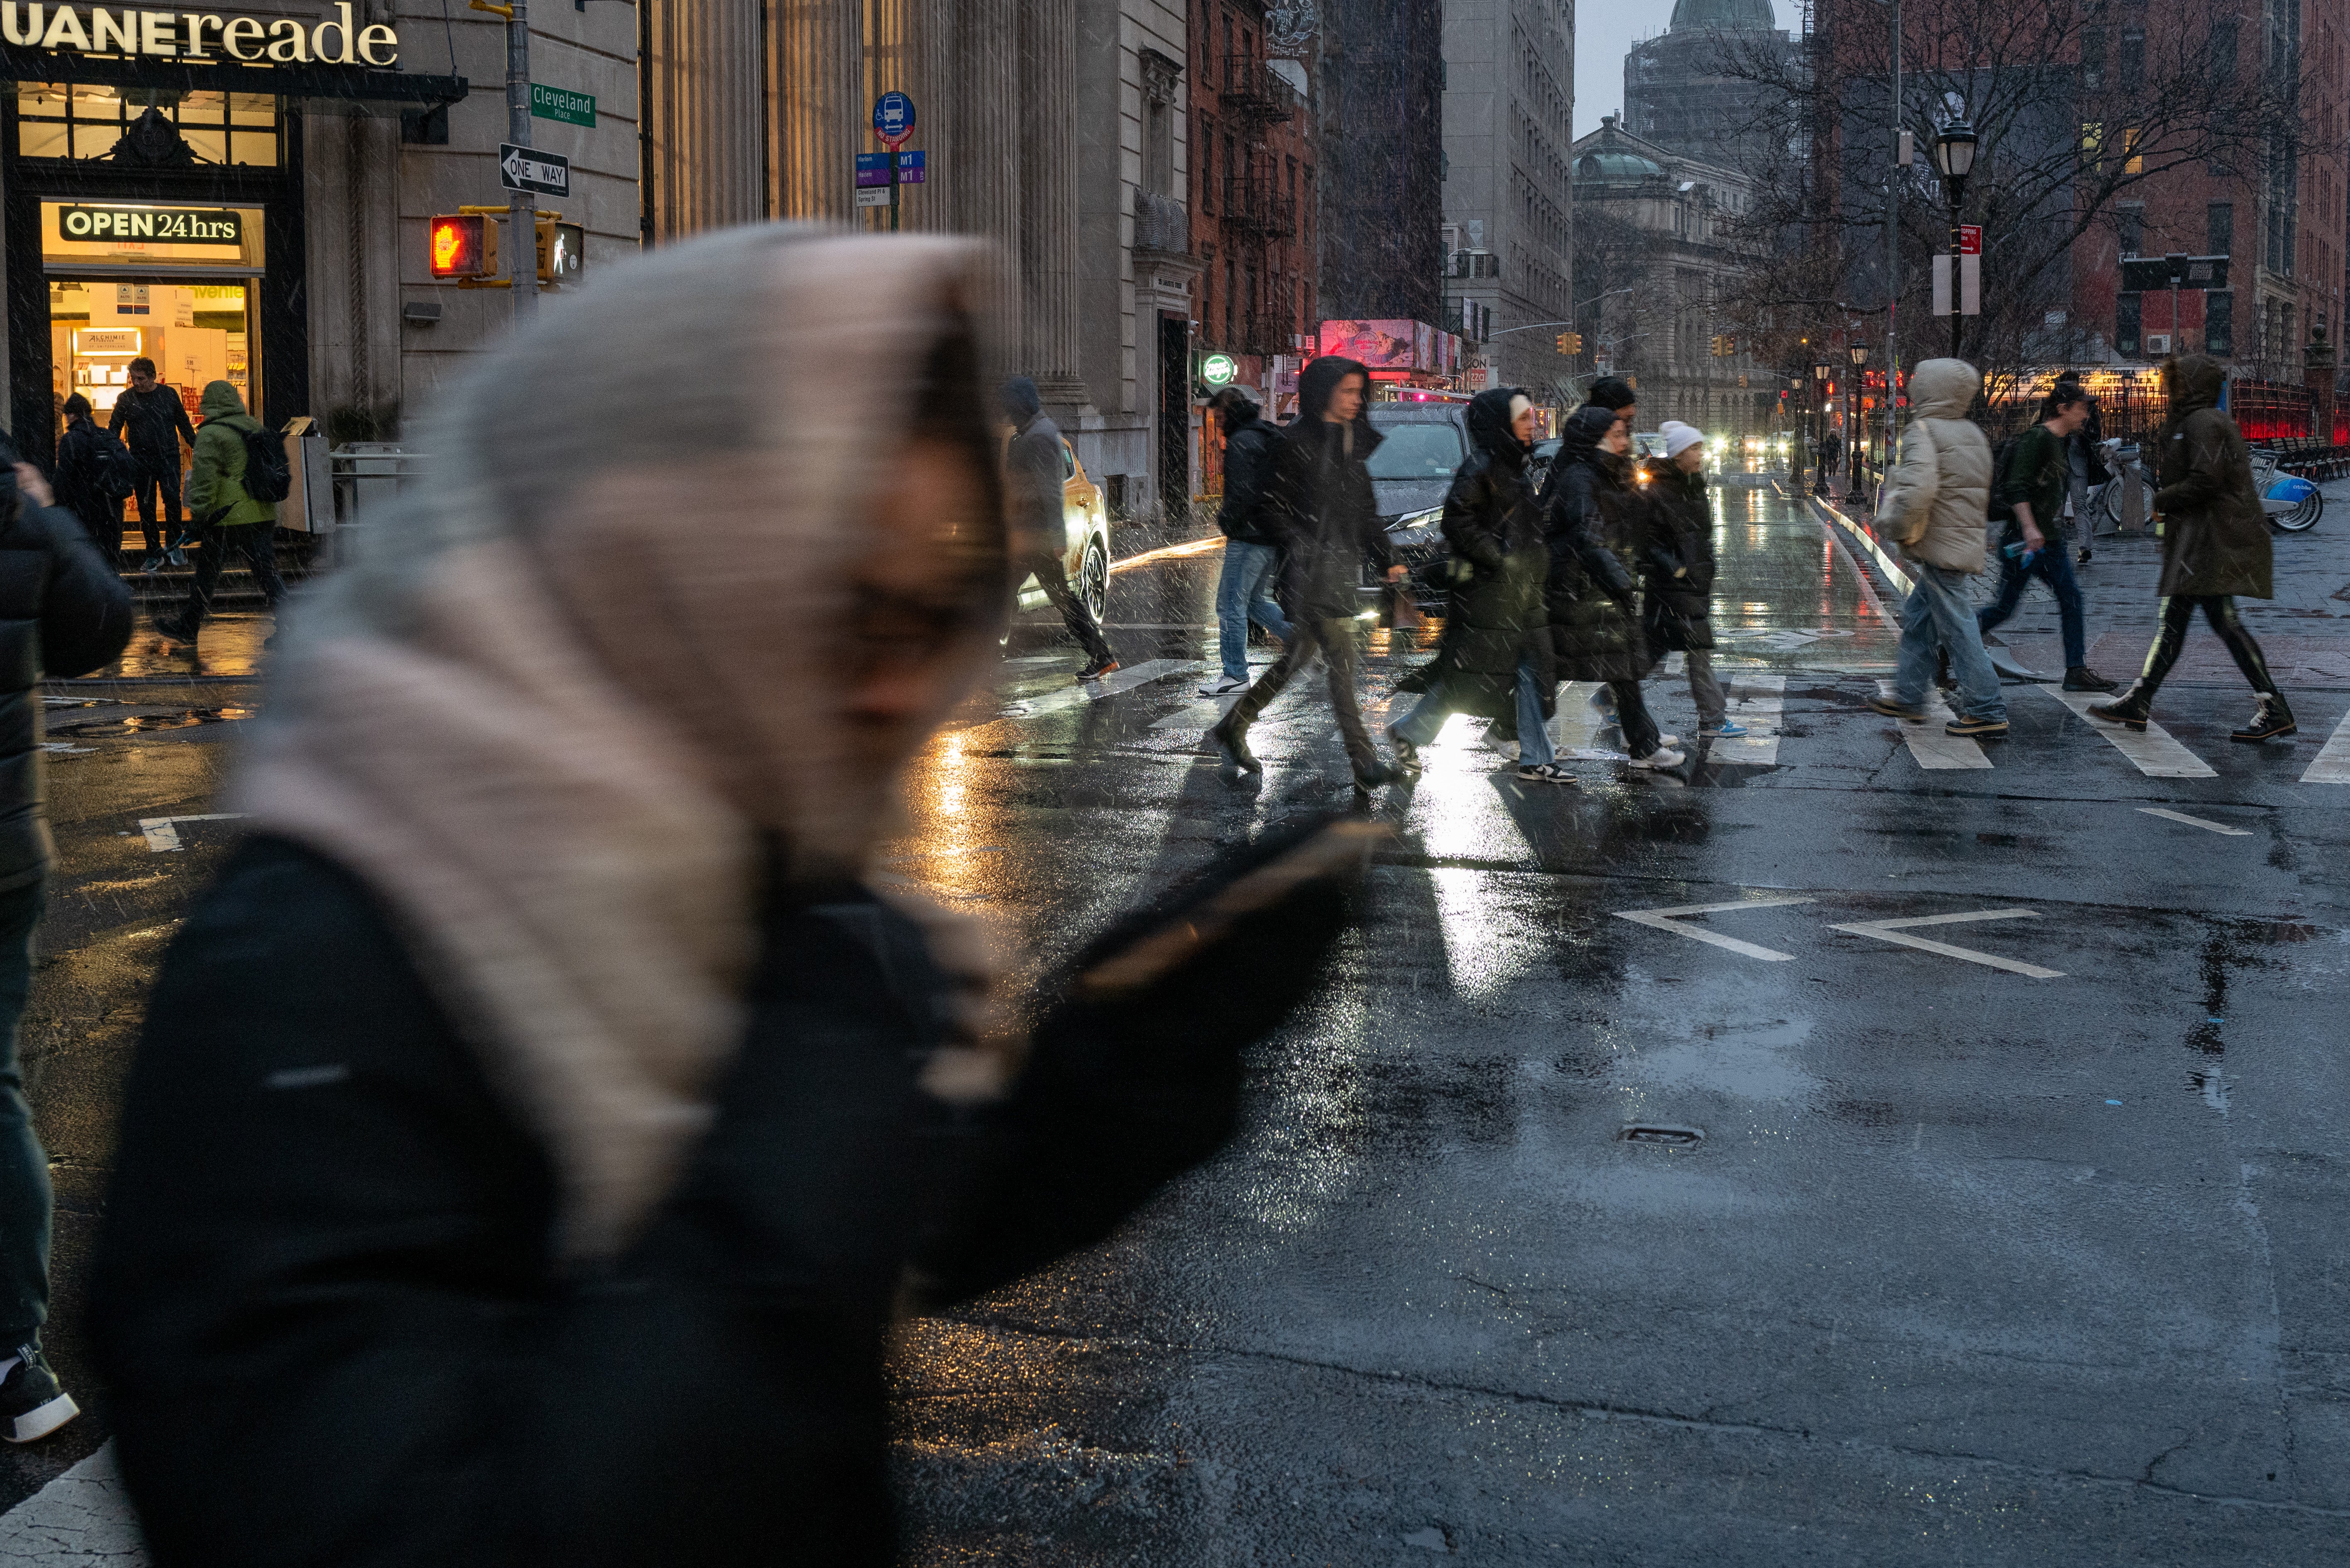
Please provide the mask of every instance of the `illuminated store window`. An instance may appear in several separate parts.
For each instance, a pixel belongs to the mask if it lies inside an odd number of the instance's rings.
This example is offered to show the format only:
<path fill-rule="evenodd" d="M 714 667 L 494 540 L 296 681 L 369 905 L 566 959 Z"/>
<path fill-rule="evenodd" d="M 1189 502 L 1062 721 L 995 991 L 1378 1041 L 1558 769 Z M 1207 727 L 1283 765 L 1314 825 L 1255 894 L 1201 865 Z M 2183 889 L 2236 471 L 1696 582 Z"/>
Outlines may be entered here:
<path fill-rule="evenodd" d="M 16 88 L 16 113 L 21 157 L 95 160 L 111 153 L 128 126 L 151 105 L 174 123 L 201 164 L 274 166 L 278 162 L 279 120 L 276 99 L 270 95 L 126 88 L 97 85 L 23 83 Z"/>

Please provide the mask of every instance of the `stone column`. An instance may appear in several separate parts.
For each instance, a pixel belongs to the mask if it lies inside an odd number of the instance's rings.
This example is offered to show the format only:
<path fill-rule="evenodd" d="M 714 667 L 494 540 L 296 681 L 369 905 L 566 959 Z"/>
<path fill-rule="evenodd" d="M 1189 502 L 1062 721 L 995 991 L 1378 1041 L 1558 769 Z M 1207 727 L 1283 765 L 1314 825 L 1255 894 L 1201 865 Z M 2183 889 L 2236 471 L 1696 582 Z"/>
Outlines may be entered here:
<path fill-rule="evenodd" d="M 763 218 L 766 203 L 761 183 L 765 72 L 759 50 L 761 0 L 639 0 L 652 7 L 650 16 L 652 95 L 646 110 L 653 144 L 655 239 L 663 240 Z"/>
<path fill-rule="evenodd" d="M 935 25 L 924 30 L 931 104 L 916 99 L 928 129 L 921 139 L 939 166 L 938 182 L 922 193 L 923 226 L 981 235 L 996 242 L 1003 254 L 992 297 L 974 303 L 990 320 L 997 362 L 990 373 L 1034 372 L 1023 336 L 1024 306 L 1020 252 L 1026 209 L 1023 191 L 1021 16 L 1026 0 L 933 0 Z"/>
<path fill-rule="evenodd" d="M 2314 400 L 2313 437 L 2333 445 L 2335 402 L 2335 351 L 2323 325 L 2313 328 L 2310 341 L 2304 348 L 2304 385 Z"/>
<path fill-rule="evenodd" d="M 852 184 L 855 153 L 874 149 L 866 125 L 869 106 L 861 105 L 861 0 L 777 0 L 775 25 L 776 104 L 774 161 L 776 213 L 782 217 L 846 222 L 854 219 Z"/>
<path fill-rule="evenodd" d="M 396 436 L 403 400 L 400 280 L 401 252 L 398 213 L 399 120 L 391 116 L 314 112 L 304 119 L 305 242 L 310 337 L 310 412 L 328 423 L 338 440 L 390 440 Z M 262 350 L 257 320 L 248 320 L 248 363 L 259 363 L 260 392 L 268 400 L 272 369 Z"/>
<path fill-rule="evenodd" d="M 1024 299 L 1023 361 L 1048 406 L 1073 410 L 1090 400 L 1077 369 L 1077 176 L 1076 104 L 1076 0 L 1029 0 L 1018 8 L 1020 160 L 1024 204 L 1017 253 Z"/>

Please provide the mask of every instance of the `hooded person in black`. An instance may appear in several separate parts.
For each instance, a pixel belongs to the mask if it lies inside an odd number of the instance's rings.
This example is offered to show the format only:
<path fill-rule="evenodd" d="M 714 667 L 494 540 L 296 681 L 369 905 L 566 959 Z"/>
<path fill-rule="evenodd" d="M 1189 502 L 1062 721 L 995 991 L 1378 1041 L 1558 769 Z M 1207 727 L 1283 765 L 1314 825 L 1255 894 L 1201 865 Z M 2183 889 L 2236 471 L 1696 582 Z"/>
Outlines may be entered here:
<path fill-rule="evenodd" d="M 1274 461 L 1284 433 L 1282 428 L 1263 419 L 1260 407 L 1235 386 L 1219 391 L 1211 403 L 1222 423 L 1224 438 L 1224 493 L 1217 522 L 1227 541 L 1216 594 L 1221 672 L 1200 690 L 1202 696 L 1222 696 L 1248 686 L 1246 660 L 1247 624 L 1251 618 L 1285 643 L 1292 636 L 1289 623 L 1271 596 L 1279 566 L 1279 545 L 1265 524 Z"/>
<path fill-rule="evenodd" d="M 1357 686 L 1359 563 L 1367 556 L 1394 581 L 1404 574 L 1379 520 L 1366 463 L 1382 437 L 1362 418 L 1369 376 L 1362 363 L 1326 356 L 1308 363 L 1300 376 L 1298 421 L 1285 430 L 1275 457 L 1264 523 L 1284 551 L 1278 597 L 1295 631 L 1278 659 L 1208 734 L 1229 764 L 1245 773 L 1261 770 L 1246 742 L 1246 729 L 1319 649 L 1325 656 L 1332 701 L 1357 784 L 1367 790 L 1392 781 L 1395 772 L 1381 763 L 1361 719 Z"/>
<path fill-rule="evenodd" d="M 1473 451 L 1459 468 L 1443 508 L 1442 527 L 1453 558 L 1466 568 L 1466 581 L 1453 592 L 1445 643 L 1425 698 L 1389 732 L 1399 767 L 1409 775 L 1419 772 L 1418 753 L 1452 711 L 1467 711 L 1516 725 L 1520 744 L 1519 776 L 1531 782 L 1570 784 L 1573 776 L 1555 765 L 1546 726 L 1555 686 L 1544 593 L 1548 564 L 1541 512 L 1524 476 L 1534 410 L 1523 388 L 1480 392 L 1468 406 L 1465 421 Z"/>
<path fill-rule="evenodd" d="M 106 493 L 108 473 L 127 472 L 130 461 L 119 440 L 95 423 L 89 400 L 78 392 L 66 398 L 62 410 L 68 423 L 58 446 L 55 489 L 57 504 L 77 516 L 109 565 L 119 568 L 120 563 L 121 500 Z"/>
<path fill-rule="evenodd" d="M 1546 525 L 1551 565 L 1546 597 L 1561 679 L 1605 682 L 1614 699 L 1619 725 L 1636 767 L 1673 767 L 1685 758 L 1662 745 L 1638 684 L 1651 664 L 1637 609 L 1636 581 L 1626 564 L 1637 546 L 1637 503 L 1628 492 L 1626 431 L 1617 414 L 1601 405 L 1587 404 L 1569 419 L 1548 487 Z"/>
<path fill-rule="evenodd" d="M 1001 409 L 1016 431 L 1006 451 L 1007 487 L 1015 572 L 1032 573 L 1073 637 L 1086 649 L 1089 661 L 1077 679 L 1094 680 L 1119 668 L 1117 660 L 1089 608 L 1073 592 L 1066 577 L 1063 439 L 1055 422 L 1043 414 L 1040 394 L 1031 378 L 1015 376 L 1003 383 L 999 395 Z"/>

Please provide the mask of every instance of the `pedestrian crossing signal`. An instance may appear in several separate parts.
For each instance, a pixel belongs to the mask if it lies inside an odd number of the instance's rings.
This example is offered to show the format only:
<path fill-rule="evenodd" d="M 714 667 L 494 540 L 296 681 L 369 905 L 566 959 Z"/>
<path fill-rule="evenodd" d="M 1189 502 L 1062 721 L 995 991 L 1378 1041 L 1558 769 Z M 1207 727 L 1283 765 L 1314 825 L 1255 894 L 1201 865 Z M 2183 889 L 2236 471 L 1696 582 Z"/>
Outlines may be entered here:
<path fill-rule="evenodd" d="M 583 225 L 542 218 L 536 223 L 537 279 L 543 284 L 558 284 L 578 281 L 584 269 L 584 230 Z"/>
<path fill-rule="evenodd" d="M 430 218 L 429 273 L 432 278 L 459 280 L 494 277 L 497 273 L 497 228 L 494 220 L 479 215 L 441 214 Z"/>

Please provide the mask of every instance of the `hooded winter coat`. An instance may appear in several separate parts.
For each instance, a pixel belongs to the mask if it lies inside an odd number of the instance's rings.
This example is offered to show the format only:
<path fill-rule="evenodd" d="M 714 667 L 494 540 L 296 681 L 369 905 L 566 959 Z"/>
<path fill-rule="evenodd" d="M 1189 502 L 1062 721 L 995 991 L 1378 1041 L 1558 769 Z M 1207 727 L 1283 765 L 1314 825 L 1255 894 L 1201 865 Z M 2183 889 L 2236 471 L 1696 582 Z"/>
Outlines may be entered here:
<path fill-rule="evenodd" d="M 263 427 L 245 411 L 244 404 L 232 383 L 223 379 L 207 383 L 199 405 L 204 421 L 197 432 L 185 493 L 190 514 L 196 521 L 212 525 L 229 526 L 276 521 L 276 504 L 251 497 L 243 486 L 247 459 L 244 436 L 258 432 Z"/>
<path fill-rule="evenodd" d="M 1066 469 L 1062 433 L 1055 421 L 1043 413 L 1032 380 L 1017 377 L 1006 385 L 1003 397 L 1006 411 L 1015 423 L 1016 432 L 1005 452 L 1007 502 L 1014 559 L 1020 561 L 1059 556 L 1066 548 L 1065 512 Z"/>
<path fill-rule="evenodd" d="M 1711 650 L 1715 645 L 1710 628 L 1711 592 L 1715 574 L 1709 489 L 1702 472 L 1686 472 L 1669 458 L 1650 458 L 1641 467 L 1642 479 L 1636 489 L 1642 525 L 1638 549 L 1643 582 L 1643 627 L 1651 649 Z"/>
<path fill-rule="evenodd" d="M 1284 433 L 1284 429 L 1263 419 L 1257 404 L 1243 400 L 1234 404 L 1224 431 L 1224 492 L 1218 517 L 1219 529 L 1232 541 L 1266 545 L 1274 542 L 1264 520 L 1275 455 Z"/>
<path fill-rule="evenodd" d="M 1652 665 L 1638 618 L 1634 578 L 1625 563 L 1633 558 L 1638 538 L 1637 503 L 1627 489 L 1627 461 L 1599 444 L 1617 418 L 1612 410 L 1588 404 L 1569 419 L 1550 479 L 1546 534 L 1549 566 L 1546 599 L 1560 680 L 1612 681 L 1639 680 Z"/>
<path fill-rule="evenodd" d="M 2225 380 L 2225 369 L 2207 356 L 2190 355 L 2168 362 L 2163 369 L 2170 410 L 2158 439 L 2158 488 L 2152 504 L 2162 521 L 2163 567 L 2158 592 L 2164 596 L 2230 596 L 2265 598 L 2272 597 L 2272 549 L 2270 529 L 2251 472 L 2249 448 L 2233 419 L 2218 406 Z"/>
<path fill-rule="evenodd" d="M 1361 611 L 1361 568 L 1367 557 L 1381 573 L 1398 561 L 1378 514 L 1366 461 L 1383 439 L 1365 417 L 1336 423 L 1322 417 L 1347 374 L 1369 378 L 1363 364 L 1334 356 L 1315 359 L 1300 374 L 1298 419 L 1284 430 L 1274 461 L 1272 486 L 1264 515 L 1274 540 L 1284 550 L 1277 598 L 1291 620 L 1350 619 Z"/>
<path fill-rule="evenodd" d="M 119 546 L 122 502 L 107 496 L 102 486 L 109 467 L 124 461 L 122 442 L 86 414 L 72 419 L 59 441 L 54 487 L 58 504 L 71 512 L 102 542 L 110 523 Z M 109 546 L 101 542 L 101 552 Z"/>
<path fill-rule="evenodd" d="M 157 1563 L 187 1567 L 743 1568 L 790 1559 L 872 1568 L 894 1563 L 882 1337 L 892 1320 L 967 1298 L 1095 1239 L 1227 1132 L 1246 1044 L 1278 1022 L 1338 929 L 1335 909 L 1258 882 L 1247 900 L 1175 912 L 1183 940 L 1076 966 L 1046 997 L 1025 1049 L 985 1004 L 991 953 L 952 918 L 866 884 L 895 814 L 901 759 L 962 696 L 940 680 L 920 712 L 877 729 L 833 674 L 840 648 L 910 642 L 941 671 L 980 667 L 999 628 L 1007 548 L 971 318 L 992 265 L 977 242 L 764 224 L 693 239 L 607 276 L 588 309 L 544 316 L 446 396 L 434 483 L 392 504 L 381 544 L 326 581 L 288 631 L 230 796 L 255 831 L 192 910 L 164 959 L 127 1090 L 93 1303 L 124 1475 Z M 898 469 L 874 431 L 902 431 L 964 453 L 980 504 L 927 518 L 921 586 L 867 580 L 885 549 L 873 503 Z M 746 406 L 733 389 L 762 372 L 775 389 Z M 598 389 L 626 381 L 643 397 L 620 411 Z"/>
<path fill-rule="evenodd" d="M 1490 389 L 1472 398 L 1465 414 L 1471 451 L 1458 471 L 1444 504 L 1441 526 L 1453 559 L 1467 567 L 1466 580 L 1454 587 L 1440 658 L 1456 710 L 1494 718 L 1514 714 L 1515 672 L 1522 658 L 1534 657 L 1538 687 L 1545 695 L 1545 712 L 1555 684 L 1544 595 L 1548 561 L 1540 510 L 1525 476 L 1526 452 L 1512 428 L 1510 407 L 1523 389 Z"/>
<path fill-rule="evenodd" d="M 1913 418 L 1903 434 L 1897 462 L 1884 486 L 1877 514 L 1877 527 L 1898 543 L 1907 557 L 1939 567 L 1969 573 L 1981 572 L 1986 563 L 1986 523 L 1993 465 L 1991 449 L 1981 429 L 1966 416 L 1981 387 L 1981 377 L 1972 366 L 1952 358 L 1921 361 L 1911 374 L 1908 391 Z"/>

